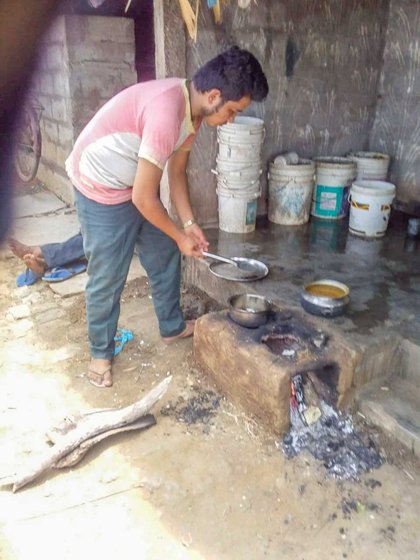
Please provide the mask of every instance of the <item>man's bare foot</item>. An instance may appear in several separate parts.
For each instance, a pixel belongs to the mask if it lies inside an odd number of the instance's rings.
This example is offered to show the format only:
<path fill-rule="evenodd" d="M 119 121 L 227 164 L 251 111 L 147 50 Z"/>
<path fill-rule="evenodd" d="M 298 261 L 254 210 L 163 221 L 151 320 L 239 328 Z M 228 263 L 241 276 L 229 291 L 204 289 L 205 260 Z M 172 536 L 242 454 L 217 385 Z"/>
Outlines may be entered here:
<path fill-rule="evenodd" d="M 14 255 L 20 258 L 20 259 L 24 259 L 25 256 L 29 254 L 34 255 L 35 257 L 43 259 L 42 250 L 40 246 L 29 246 L 24 244 L 13 238 L 8 238 L 8 243 L 10 248 Z"/>
<path fill-rule="evenodd" d="M 195 320 L 186 320 L 186 325 L 183 331 L 177 335 L 169 337 L 162 337 L 163 342 L 168 345 L 169 345 L 181 339 L 187 338 L 191 336 L 193 336 L 195 324 Z"/>
<path fill-rule="evenodd" d="M 37 257 L 33 254 L 26 254 L 23 258 L 24 263 L 26 264 L 27 268 L 30 268 L 33 272 L 41 274 L 45 272 L 46 268 L 47 268 L 45 260 L 39 257 Z"/>
<path fill-rule="evenodd" d="M 90 383 L 95 386 L 101 388 L 111 387 L 113 383 L 112 374 L 112 370 L 111 361 L 107 359 L 96 358 L 92 358 L 89 367 L 87 376 Z"/>

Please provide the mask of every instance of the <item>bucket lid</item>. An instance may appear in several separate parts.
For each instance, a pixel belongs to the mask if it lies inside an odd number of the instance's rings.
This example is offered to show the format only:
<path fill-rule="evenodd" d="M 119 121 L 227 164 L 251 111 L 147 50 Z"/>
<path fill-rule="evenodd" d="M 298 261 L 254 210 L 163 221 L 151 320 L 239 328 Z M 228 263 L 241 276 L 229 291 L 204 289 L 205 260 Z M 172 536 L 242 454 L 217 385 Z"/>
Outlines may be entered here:
<path fill-rule="evenodd" d="M 388 182 L 375 180 L 361 180 L 353 182 L 351 187 L 350 192 L 354 193 L 363 194 L 367 194 L 375 196 L 386 195 L 394 195 L 397 187 L 393 184 Z"/>
<path fill-rule="evenodd" d="M 348 157 L 330 156 L 320 156 L 314 158 L 317 168 L 321 168 L 326 167 L 326 168 L 347 169 L 351 169 L 355 168 L 356 164 L 353 160 Z"/>
<path fill-rule="evenodd" d="M 274 161 L 269 164 L 269 169 L 270 173 L 275 174 L 282 174 L 285 172 L 295 171 L 298 172 L 314 172 L 315 168 L 315 164 L 312 160 L 299 158 L 298 163 L 294 164 L 287 164 L 279 166 L 276 165 Z"/>

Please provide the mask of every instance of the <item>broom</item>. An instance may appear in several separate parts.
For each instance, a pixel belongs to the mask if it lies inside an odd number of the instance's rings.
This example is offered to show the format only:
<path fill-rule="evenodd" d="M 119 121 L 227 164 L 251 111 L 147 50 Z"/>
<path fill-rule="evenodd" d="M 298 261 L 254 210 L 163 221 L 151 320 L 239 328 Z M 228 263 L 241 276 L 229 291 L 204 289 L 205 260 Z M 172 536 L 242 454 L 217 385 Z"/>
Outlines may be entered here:
<path fill-rule="evenodd" d="M 196 15 L 193 10 L 189 1 L 190 0 L 179 0 L 180 7 L 182 16 L 188 31 L 189 35 L 191 39 L 196 40 L 197 32 L 197 22 Z M 197 0 L 197 8 L 196 12 L 198 16 L 198 5 L 200 0 Z"/>

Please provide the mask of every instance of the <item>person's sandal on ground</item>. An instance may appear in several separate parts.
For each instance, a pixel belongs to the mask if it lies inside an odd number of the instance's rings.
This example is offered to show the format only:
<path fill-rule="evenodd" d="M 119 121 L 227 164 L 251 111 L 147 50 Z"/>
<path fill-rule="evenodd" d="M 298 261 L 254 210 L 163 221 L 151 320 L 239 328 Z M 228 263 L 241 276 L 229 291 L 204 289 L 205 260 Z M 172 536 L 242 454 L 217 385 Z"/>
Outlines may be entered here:
<path fill-rule="evenodd" d="M 180 334 L 169 337 L 162 337 L 162 341 L 166 344 L 168 345 L 178 341 L 182 339 L 187 338 L 193 335 L 194 331 L 195 324 L 195 320 L 187 320 L 185 328 Z"/>
<path fill-rule="evenodd" d="M 89 382 L 96 387 L 101 388 L 106 388 L 111 387 L 113 383 L 112 374 L 112 363 L 108 360 L 98 360 L 92 359 L 88 369 L 87 377 Z"/>

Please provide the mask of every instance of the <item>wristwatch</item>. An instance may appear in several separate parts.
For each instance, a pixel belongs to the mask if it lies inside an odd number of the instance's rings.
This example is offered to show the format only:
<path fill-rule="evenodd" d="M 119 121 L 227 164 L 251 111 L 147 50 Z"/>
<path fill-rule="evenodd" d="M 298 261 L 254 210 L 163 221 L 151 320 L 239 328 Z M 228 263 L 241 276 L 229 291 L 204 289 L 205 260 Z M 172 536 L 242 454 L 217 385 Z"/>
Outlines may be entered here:
<path fill-rule="evenodd" d="M 192 218 L 188 220 L 182 225 L 183 230 L 184 229 L 185 229 L 192 225 L 196 223 L 196 221 Z"/>

